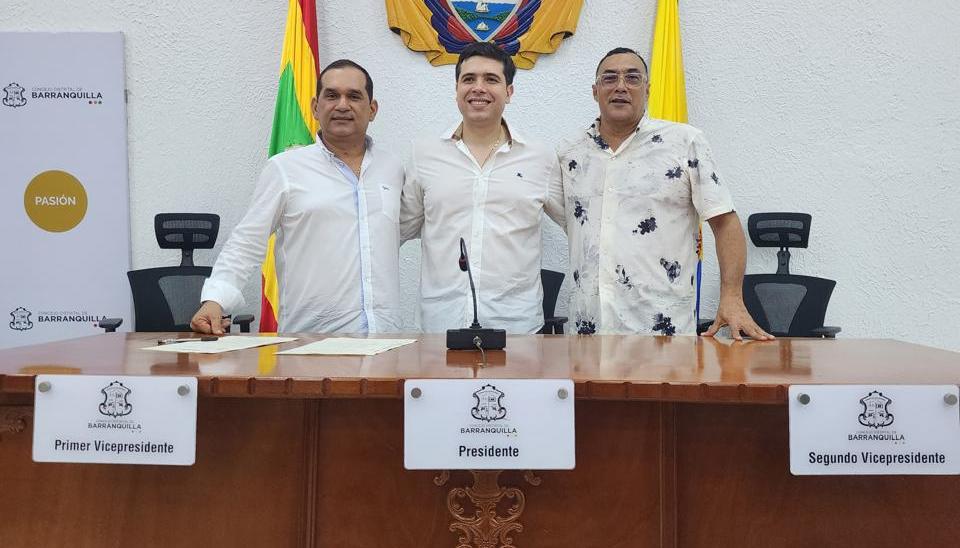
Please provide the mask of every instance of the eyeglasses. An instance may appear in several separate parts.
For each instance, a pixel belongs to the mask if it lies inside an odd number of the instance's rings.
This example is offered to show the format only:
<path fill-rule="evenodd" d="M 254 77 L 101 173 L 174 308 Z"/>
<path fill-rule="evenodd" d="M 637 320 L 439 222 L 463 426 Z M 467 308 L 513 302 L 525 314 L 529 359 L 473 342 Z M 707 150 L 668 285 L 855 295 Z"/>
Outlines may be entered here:
<path fill-rule="evenodd" d="M 642 73 L 638 72 L 628 72 L 624 73 L 616 72 L 605 72 L 598 76 L 597 81 L 601 87 L 611 89 L 617 86 L 622 77 L 624 84 L 627 88 L 639 88 L 645 83 L 646 79 Z"/>

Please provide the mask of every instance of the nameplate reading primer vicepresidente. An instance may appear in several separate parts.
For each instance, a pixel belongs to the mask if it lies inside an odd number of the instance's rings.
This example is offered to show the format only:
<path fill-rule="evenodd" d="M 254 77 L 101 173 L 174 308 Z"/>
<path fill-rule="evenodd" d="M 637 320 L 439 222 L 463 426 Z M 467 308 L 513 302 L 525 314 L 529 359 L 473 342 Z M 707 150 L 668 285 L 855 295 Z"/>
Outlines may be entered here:
<path fill-rule="evenodd" d="M 427 379 L 405 381 L 404 450 L 405 469 L 475 469 L 574 469 L 575 462 L 574 385 L 570 379 L 520 380 L 489 379 L 457 380 Z"/>
<path fill-rule="evenodd" d="M 958 401 L 958 387 L 953 385 L 795 385 L 789 388 L 790 468 L 793 475 L 939 475 L 960 474 L 960 405 Z"/>
<path fill-rule="evenodd" d="M 40 462 L 163 465 L 193 465 L 196 453 L 197 380 L 192 377 L 37 375 L 35 387 L 35 416 L 33 436 L 33 461 Z"/>

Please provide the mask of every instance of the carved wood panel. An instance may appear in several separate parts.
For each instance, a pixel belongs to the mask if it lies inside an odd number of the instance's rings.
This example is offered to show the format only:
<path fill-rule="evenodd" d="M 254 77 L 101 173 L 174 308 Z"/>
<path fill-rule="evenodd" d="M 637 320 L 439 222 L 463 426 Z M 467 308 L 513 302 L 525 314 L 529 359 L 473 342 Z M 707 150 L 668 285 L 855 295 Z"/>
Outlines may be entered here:
<path fill-rule="evenodd" d="M 459 534 L 457 548 L 517 548 L 513 541 L 512 535 L 523 531 L 523 526 L 519 521 L 526 505 L 526 498 L 522 490 L 516 487 L 500 486 L 499 481 L 502 470 L 479 471 L 471 470 L 474 482 L 472 486 L 450 488 L 447 497 L 447 509 L 453 519 L 449 527 L 450 531 Z M 535 486 L 540 485 L 542 480 L 531 471 L 525 471 L 524 478 L 528 483 Z M 436 485 L 443 486 L 450 477 L 449 471 L 443 471 L 433 480 Z"/>
<path fill-rule="evenodd" d="M 0 441 L 3 441 L 4 435 L 17 434 L 24 432 L 33 416 L 33 411 L 32 407 L 20 406 L 0 406 Z"/>

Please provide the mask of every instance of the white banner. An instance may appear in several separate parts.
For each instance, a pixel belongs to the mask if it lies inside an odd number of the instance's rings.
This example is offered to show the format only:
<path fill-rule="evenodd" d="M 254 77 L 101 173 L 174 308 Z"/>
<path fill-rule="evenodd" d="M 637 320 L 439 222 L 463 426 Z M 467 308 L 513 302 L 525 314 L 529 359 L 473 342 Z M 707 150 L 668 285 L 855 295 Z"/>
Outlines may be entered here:
<path fill-rule="evenodd" d="M 0 181 L 0 231 L 6 242 L 4 266 L 0 271 L 0 348 L 45 342 L 100 333 L 97 322 L 104 317 L 121 317 L 127 330 L 132 324 L 130 288 L 125 274 L 130 265 L 130 244 L 123 35 L 119 33 L 32 33 L 0 32 Z"/>

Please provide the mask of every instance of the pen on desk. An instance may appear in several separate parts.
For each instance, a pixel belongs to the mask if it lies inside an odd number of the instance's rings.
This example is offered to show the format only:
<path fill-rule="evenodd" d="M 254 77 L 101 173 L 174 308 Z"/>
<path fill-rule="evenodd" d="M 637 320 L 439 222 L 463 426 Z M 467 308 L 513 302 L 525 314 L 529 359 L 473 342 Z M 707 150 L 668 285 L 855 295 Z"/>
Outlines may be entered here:
<path fill-rule="evenodd" d="M 218 337 L 212 336 L 205 336 L 198 338 L 182 338 L 160 339 L 158 340 L 157 344 L 160 345 L 172 344 L 186 342 L 214 342 L 218 340 Z"/>

